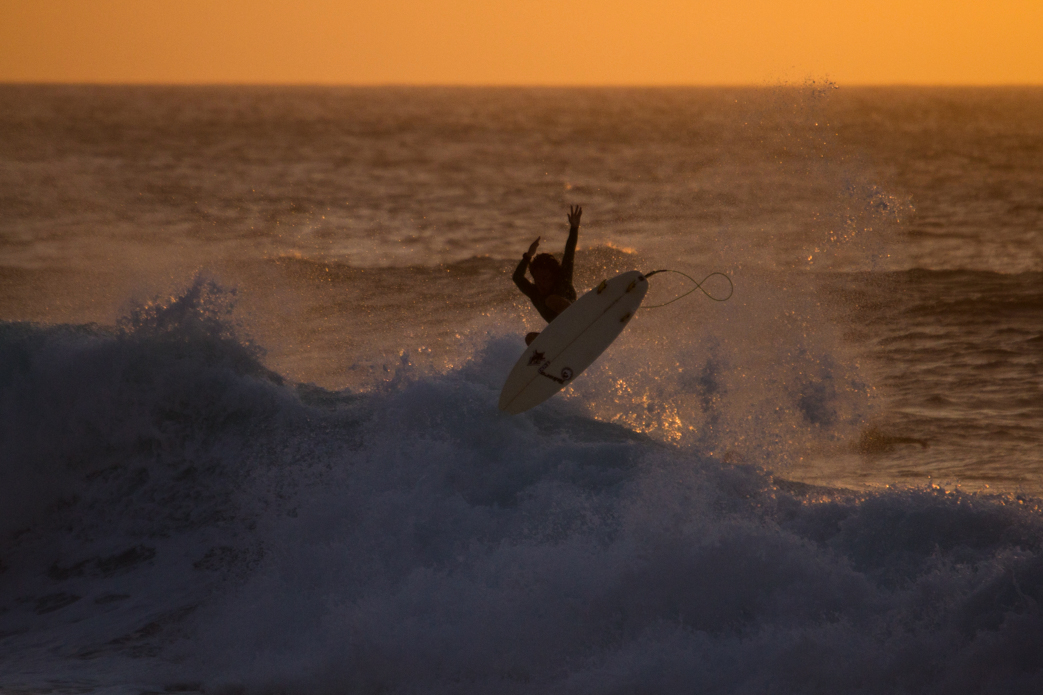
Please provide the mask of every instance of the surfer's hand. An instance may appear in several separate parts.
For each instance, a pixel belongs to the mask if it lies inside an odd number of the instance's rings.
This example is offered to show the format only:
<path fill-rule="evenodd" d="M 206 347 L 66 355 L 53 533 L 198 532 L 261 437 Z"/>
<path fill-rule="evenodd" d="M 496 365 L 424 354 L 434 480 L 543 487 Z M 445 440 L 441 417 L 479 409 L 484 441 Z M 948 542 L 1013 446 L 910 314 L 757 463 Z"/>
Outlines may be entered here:
<path fill-rule="evenodd" d="M 545 300 L 547 306 L 557 313 L 561 313 L 570 306 L 571 302 L 565 298 L 559 295 L 548 295 Z"/>
<path fill-rule="evenodd" d="M 579 206 L 570 206 L 570 211 L 567 218 L 571 227 L 575 228 L 580 226 L 580 219 L 582 212 L 582 208 Z"/>
<path fill-rule="evenodd" d="M 531 244 L 528 250 L 524 255 L 531 260 L 537 249 L 540 241 L 541 237 L 537 237 L 535 241 Z"/>

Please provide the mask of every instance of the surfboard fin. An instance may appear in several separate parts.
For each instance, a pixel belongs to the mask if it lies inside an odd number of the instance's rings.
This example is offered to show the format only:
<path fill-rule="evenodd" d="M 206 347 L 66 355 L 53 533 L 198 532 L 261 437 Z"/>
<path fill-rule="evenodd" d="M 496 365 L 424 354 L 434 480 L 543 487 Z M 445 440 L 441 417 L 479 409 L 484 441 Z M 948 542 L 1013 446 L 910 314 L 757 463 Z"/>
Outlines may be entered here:
<path fill-rule="evenodd" d="M 603 279 L 596 289 L 597 294 L 601 294 L 607 286 L 607 279 Z"/>

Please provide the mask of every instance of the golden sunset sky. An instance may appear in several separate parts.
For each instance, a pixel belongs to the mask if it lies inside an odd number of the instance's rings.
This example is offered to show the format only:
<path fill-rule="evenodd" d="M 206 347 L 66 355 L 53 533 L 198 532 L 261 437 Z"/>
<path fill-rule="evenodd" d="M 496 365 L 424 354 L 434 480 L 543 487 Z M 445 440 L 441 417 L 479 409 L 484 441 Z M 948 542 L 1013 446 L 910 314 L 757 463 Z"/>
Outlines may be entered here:
<path fill-rule="evenodd" d="M 1043 0 L 366 0 L 0 0 L 0 81 L 9 82 L 588 85 L 760 84 L 823 77 L 844 84 L 1043 84 Z"/>

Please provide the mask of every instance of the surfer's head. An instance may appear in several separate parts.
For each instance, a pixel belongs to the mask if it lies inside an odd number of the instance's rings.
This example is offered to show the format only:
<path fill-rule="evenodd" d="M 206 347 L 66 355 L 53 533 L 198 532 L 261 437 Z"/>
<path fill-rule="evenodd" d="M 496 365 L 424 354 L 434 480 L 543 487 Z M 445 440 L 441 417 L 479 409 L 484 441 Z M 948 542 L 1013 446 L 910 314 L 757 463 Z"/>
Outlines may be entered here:
<path fill-rule="evenodd" d="M 542 253 L 535 256 L 535 258 L 531 261 L 529 269 L 532 276 L 539 291 L 543 294 L 549 294 L 554 288 L 561 275 L 561 267 L 557 260 L 550 254 Z"/>

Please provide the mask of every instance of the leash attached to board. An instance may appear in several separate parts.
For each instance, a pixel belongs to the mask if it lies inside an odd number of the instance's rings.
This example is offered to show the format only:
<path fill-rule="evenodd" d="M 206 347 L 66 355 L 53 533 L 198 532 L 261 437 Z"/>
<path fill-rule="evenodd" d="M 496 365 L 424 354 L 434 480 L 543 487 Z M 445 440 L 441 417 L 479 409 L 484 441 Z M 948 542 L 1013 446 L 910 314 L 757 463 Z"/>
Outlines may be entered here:
<path fill-rule="evenodd" d="M 693 278 L 682 272 L 670 269 L 658 269 L 643 275 L 646 279 L 651 277 L 656 274 L 665 272 L 679 274 L 694 283 L 695 287 L 663 304 L 640 307 L 643 309 L 647 309 L 664 307 L 685 297 L 691 294 L 697 290 L 702 291 L 710 300 L 721 302 L 726 301 L 731 298 L 734 291 L 734 286 L 730 278 L 725 274 L 718 272 L 714 272 L 704 277 L 702 281 L 697 281 Z M 724 278 L 729 284 L 729 292 L 724 298 L 715 297 L 702 286 L 707 280 L 715 276 L 719 276 Z"/>
<path fill-rule="evenodd" d="M 509 414 L 521 413 L 541 403 L 572 383 L 617 338 L 640 308 L 648 287 L 647 278 L 660 272 L 673 272 L 689 279 L 697 286 L 692 290 L 659 306 L 665 306 L 699 289 L 714 301 L 726 301 L 733 293 L 722 299 L 711 294 L 701 286 L 713 275 L 723 275 L 733 290 L 731 280 L 722 273 L 712 273 L 699 282 L 679 271 L 664 269 L 644 274 L 634 269 L 603 281 L 570 305 L 560 314 L 531 342 L 515 364 L 502 388 L 498 408 Z"/>

